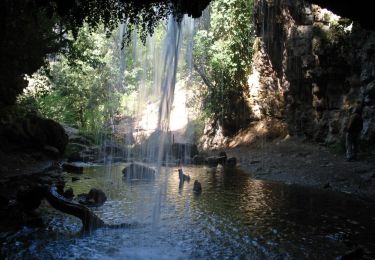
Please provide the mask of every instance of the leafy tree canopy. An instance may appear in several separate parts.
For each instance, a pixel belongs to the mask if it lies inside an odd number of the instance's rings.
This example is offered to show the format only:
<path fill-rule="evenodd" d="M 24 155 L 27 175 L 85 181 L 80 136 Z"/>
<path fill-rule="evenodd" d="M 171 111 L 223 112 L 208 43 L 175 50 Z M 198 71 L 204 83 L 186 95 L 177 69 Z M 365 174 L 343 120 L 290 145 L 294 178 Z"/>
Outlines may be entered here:
<path fill-rule="evenodd" d="M 210 0 L 197 0 L 189 1 L 171 0 L 167 1 L 155 0 L 75 0 L 2 0 L 0 4 L 0 20 L 2 37 L 0 39 L 0 93 L 0 107 L 13 104 L 17 97 L 28 84 L 24 79 L 24 74 L 31 74 L 37 70 L 45 63 L 47 54 L 59 52 L 67 43 L 66 34 L 70 30 L 75 37 L 80 29 L 86 22 L 91 30 L 103 25 L 108 34 L 121 22 L 126 21 L 134 26 L 129 28 L 127 38 L 129 38 L 131 31 L 135 29 L 140 33 L 142 39 L 145 40 L 147 34 L 152 33 L 158 21 L 165 18 L 169 14 L 174 14 L 178 19 L 184 12 L 194 16 L 199 16 Z"/>
<path fill-rule="evenodd" d="M 248 123 L 250 116 L 245 96 L 247 85 L 247 77 L 251 68 L 252 50 L 253 41 L 255 36 L 252 23 L 253 5 L 252 0 L 216 0 L 211 5 L 211 9 L 209 15 L 210 19 L 210 23 L 203 26 L 197 31 L 194 58 L 194 67 L 208 87 L 204 96 L 204 108 L 209 115 L 213 115 L 216 121 L 217 119 L 228 135 L 232 134 Z"/>

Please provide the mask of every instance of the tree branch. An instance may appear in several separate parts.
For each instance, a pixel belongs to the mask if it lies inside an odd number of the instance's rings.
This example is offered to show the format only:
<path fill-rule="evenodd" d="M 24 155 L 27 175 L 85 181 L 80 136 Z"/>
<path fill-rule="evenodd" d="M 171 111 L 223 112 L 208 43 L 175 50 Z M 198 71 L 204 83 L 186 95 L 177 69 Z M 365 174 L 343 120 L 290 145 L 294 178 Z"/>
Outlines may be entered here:
<path fill-rule="evenodd" d="M 213 89 L 214 87 L 214 86 L 210 81 L 204 71 L 198 67 L 198 65 L 194 63 L 193 66 L 194 69 L 199 75 L 202 79 L 205 84 L 208 88 Z"/>

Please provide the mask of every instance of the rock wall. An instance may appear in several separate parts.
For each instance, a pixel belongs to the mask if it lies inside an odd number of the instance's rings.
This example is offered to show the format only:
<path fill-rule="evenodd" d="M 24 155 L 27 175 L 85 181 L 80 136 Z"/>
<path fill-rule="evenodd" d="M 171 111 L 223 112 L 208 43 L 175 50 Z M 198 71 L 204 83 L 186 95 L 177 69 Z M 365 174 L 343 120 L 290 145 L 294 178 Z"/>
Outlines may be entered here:
<path fill-rule="evenodd" d="M 250 97 L 249 102 L 254 114 L 260 119 L 270 117 L 278 118 L 286 121 L 290 134 L 303 135 L 316 141 L 329 144 L 338 143 L 343 140 L 345 126 L 352 109 L 360 102 L 363 106 L 364 127 L 361 139 L 375 143 L 375 32 L 361 29 L 358 25 L 345 18 L 341 18 L 327 10 L 303 1 L 275 0 L 254 0 L 254 21 L 256 29 L 257 39 L 255 43 L 256 52 L 253 58 L 253 72 L 248 81 Z"/>
<path fill-rule="evenodd" d="M 62 156 L 64 152 L 69 140 L 67 135 L 63 127 L 55 121 L 38 117 L 34 115 L 30 115 L 22 118 L 16 118 L 7 122 L 0 122 L 0 145 L 1 143 L 0 152 L 6 153 L 19 151 L 22 152 L 41 150 L 56 157 Z"/>

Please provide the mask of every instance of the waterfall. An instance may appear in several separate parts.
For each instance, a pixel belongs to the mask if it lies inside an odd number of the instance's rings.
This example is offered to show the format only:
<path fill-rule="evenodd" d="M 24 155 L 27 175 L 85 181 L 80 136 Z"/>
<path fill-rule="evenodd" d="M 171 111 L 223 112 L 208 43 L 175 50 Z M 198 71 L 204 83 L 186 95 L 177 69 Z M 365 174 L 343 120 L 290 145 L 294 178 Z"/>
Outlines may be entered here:
<path fill-rule="evenodd" d="M 173 104 L 174 98 L 174 93 L 176 82 L 176 77 L 178 66 L 178 62 L 180 49 L 181 31 L 181 24 L 177 23 L 178 22 L 170 15 L 168 23 L 168 29 L 164 44 L 164 61 L 162 74 L 163 78 L 162 87 L 162 93 L 159 108 L 159 112 L 157 129 L 161 136 L 158 157 L 158 165 L 160 165 L 162 160 L 163 155 L 166 142 L 170 143 L 170 139 L 168 135 L 169 129 L 170 117 L 171 109 Z"/>
<path fill-rule="evenodd" d="M 194 28 L 195 24 L 194 19 L 186 16 L 179 22 L 171 15 L 167 21 L 164 32 L 159 30 L 157 35 L 148 36 L 145 45 L 141 45 L 137 33 L 132 33 L 130 44 L 127 48 L 119 49 L 119 85 L 126 89 L 133 87 L 137 89 L 136 94 L 132 97 L 133 101 L 132 107 L 134 123 L 131 127 L 134 132 L 135 145 L 137 149 L 133 149 L 133 156 L 146 162 L 160 163 L 170 160 L 170 147 L 173 142 L 173 134 L 170 128 L 170 122 L 177 117 L 171 118 L 171 112 L 173 108 L 176 85 L 180 85 L 178 94 L 186 95 L 186 85 L 192 72 L 192 59 Z M 188 125 L 189 116 L 186 107 L 179 110 L 179 118 L 181 122 L 174 122 L 174 129 L 180 125 L 181 130 Z M 119 41 L 118 46 L 122 46 L 122 41 L 126 31 L 126 25 L 122 24 L 119 27 Z M 125 143 L 125 147 L 130 147 L 134 144 L 133 136 L 127 136 Z M 182 141 L 189 142 L 191 136 L 185 128 Z M 186 106 L 186 97 L 179 99 L 178 107 Z M 127 82 L 127 74 L 133 75 L 133 82 Z M 129 149 L 128 160 L 132 156 Z M 126 131 L 132 135 L 133 131 Z M 183 58 L 179 59 L 183 52 Z M 182 89 L 185 93 L 181 94 Z"/>
<path fill-rule="evenodd" d="M 149 194 L 154 200 L 152 219 L 153 227 L 157 230 L 161 212 L 161 208 L 166 195 L 168 174 L 157 174 L 163 171 L 168 171 L 167 165 L 174 162 L 172 154 L 173 130 L 184 129 L 184 138 L 180 138 L 178 141 L 190 142 L 192 134 L 187 127 L 189 119 L 188 110 L 186 106 L 186 86 L 191 76 L 192 68 L 193 39 L 195 31 L 195 20 L 187 16 L 178 22 L 175 17 L 169 16 L 165 26 L 160 25 L 159 31 L 152 36 L 148 36 L 144 45 L 140 44 L 139 36 L 133 31 L 129 46 L 122 46 L 123 38 L 127 30 L 126 24 L 120 24 L 119 29 L 118 51 L 119 85 L 126 91 L 131 91 L 132 86 L 136 90 L 132 98 L 133 124 L 127 123 L 128 134 L 124 144 L 127 149 L 127 161 L 134 160 L 148 163 L 156 169 L 157 176 L 164 179 L 157 180 L 161 184 L 156 186 Z M 179 95 L 175 107 L 184 107 L 174 112 L 174 118 L 170 118 L 174 105 L 175 95 Z M 177 118 L 179 122 L 173 122 L 174 129 L 170 129 L 171 122 Z M 138 205 L 138 211 L 144 212 L 142 205 Z"/>

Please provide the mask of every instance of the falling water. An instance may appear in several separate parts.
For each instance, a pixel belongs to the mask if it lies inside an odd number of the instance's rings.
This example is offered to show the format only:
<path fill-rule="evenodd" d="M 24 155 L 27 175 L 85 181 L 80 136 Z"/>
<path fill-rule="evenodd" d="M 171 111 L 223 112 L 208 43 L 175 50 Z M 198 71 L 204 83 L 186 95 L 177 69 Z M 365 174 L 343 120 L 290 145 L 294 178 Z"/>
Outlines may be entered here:
<path fill-rule="evenodd" d="M 161 165 L 167 166 L 174 161 L 171 152 L 171 146 L 174 141 L 173 135 L 170 128 L 171 116 L 174 102 L 176 83 L 183 78 L 190 79 L 192 68 L 192 59 L 194 28 L 195 24 L 192 18 L 185 16 L 182 21 L 178 21 L 171 15 L 167 21 L 163 40 L 154 35 L 148 37 L 144 46 L 140 46 L 138 36 L 135 32 L 131 36 L 131 43 L 132 47 L 127 48 L 127 54 L 122 47 L 119 52 L 119 63 L 120 77 L 119 82 L 127 88 L 126 77 L 121 73 L 125 71 L 125 62 L 126 56 L 132 55 L 134 66 L 142 69 L 135 72 L 138 91 L 136 98 L 137 102 L 134 102 L 135 122 L 133 131 L 127 132 L 136 132 L 136 145 L 140 148 L 132 152 L 128 149 L 128 160 L 133 159 L 130 154 L 133 153 L 134 159 L 148 163 L 155 168 L 158 175 L 162 171 L 167 171 L 169 170 Z M 154 205 L 152 217 L 153 226 L 156 228 L 159 222 L 162 204 L 167 190 L 168 175 L 164 174 L 159 186 L 150 191 L 151 195 L 154 199 Z M 123 38 L 126 32 L 126 25 L 122 24 L 119 27 L 119 41 L 118 46 L 121 46 Z M 191 132 L 186 128 L 184 142 L 190 142 Z M 129 148 L 132 141 L 132 136 L 128 136 L 125 142 L 125 146 Z M 184 59 L 179 59 L 183 48 L 184 52 Z M 181 73 L 183 66 L 189 71 L 186 73 Z M 189 117 L 186 115 L 178 114 L 179 117 Z M 142 206 L 140 205 L 138 210 L 143 211 Z M 186 127 L 182 124 L 179 128 Z M 187 113 L 186 107 L 183 112 Z M 179 106 L 186 104 L 177 104 Z"/>
<path fill-rule="evenodd" d="M 176 77 L 178 65 L 178 61 L 180 48 L 181 32 L 181 27 L 171 15 L 168 22 L 168 29 L 164 45 L 164 57 L 163 72 L 162 94 L 159 107 L 159 112 L 157 130 L 161 133 L 160 148 L 158 156 L 158 164 L 160 166 L 164 150 L 164 146 L 166 139 L 166 135 L 169 131 L 170 115 L 174 99 L 174 93 L 176 82 Z"/>

